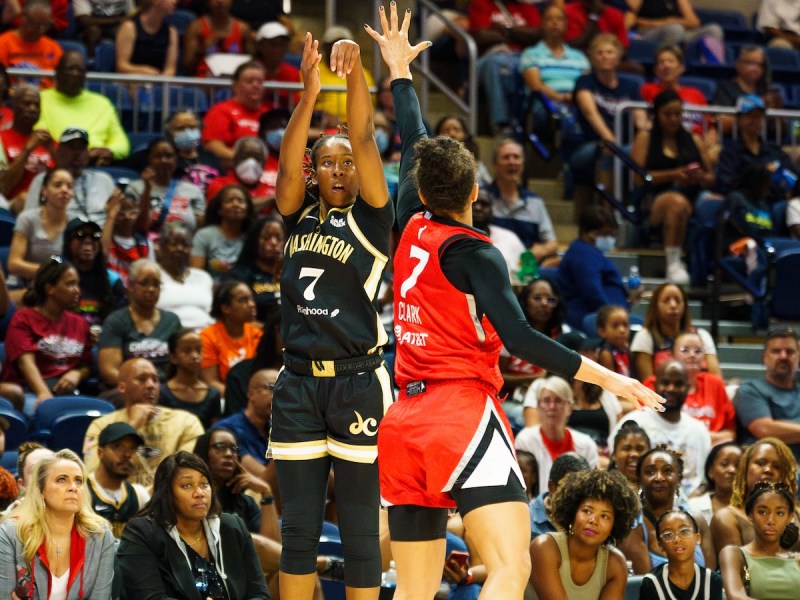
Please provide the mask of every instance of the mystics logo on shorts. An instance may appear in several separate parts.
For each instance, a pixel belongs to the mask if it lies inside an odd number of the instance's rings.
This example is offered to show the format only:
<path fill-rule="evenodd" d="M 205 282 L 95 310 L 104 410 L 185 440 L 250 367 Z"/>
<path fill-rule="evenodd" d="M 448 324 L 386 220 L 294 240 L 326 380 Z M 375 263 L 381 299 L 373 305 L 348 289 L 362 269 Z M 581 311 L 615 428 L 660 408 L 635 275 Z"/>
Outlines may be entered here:
<path fill-rule="evenodd" d="M 349 430 L 351 434 L 358 435 L 362 433 L 370 437 L 377 435 L 377 420 L 374 418 L 363 419 L 359 412 L 354 411 L 356 421 L 350 425 Z"/>

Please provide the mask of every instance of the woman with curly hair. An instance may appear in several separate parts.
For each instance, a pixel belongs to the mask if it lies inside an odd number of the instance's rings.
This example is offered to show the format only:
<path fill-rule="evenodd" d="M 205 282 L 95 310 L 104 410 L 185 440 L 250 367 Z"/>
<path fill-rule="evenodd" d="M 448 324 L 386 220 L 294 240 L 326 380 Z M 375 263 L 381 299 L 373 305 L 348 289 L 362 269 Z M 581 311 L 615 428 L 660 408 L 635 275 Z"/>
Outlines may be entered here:
<path fill-rule="evenodd" d="M 614 545 L 629 533 L 639 510 L 639 501 L 624 476 L 620 472 L 585 471 L 568 475 L 558 487 L 552 502 L 551 519 L 562 530 L 539 536 L 532 541 L 530 547 L 531 563 L 538 566 L 532 570 L 530 579 L 539 600 L 552 600 L 560 598 L 579 598 L 586 600 L 623 597 L 627 581 L 626 557 Z"/>
<path fill-rule="evenodd" d="M 753 522 L 748 518 L 744 502 L 758 482 L 783 483 L 788 486 L 793 497 L 797 497 L 798 489 L 797 477 L 798 473 L 798 465 L 789 447 L 779 439 L 766 436 L 745 449 L 740 461 L 733 483 L 730 505 L 720 509 L 715 513 L 711 523 L 711 533 L 715 550 L 719 556 L 724 547 L 729 545 L 742 546 L 751 542 L 754 538 Z M 782 538 L 783 549 L 794 551 L 800 550 L 798 539 L 798 524 L 800 524 L 800 516 L 796 511 Z"/>
<path fill-rule="evenodd" d="M 90 495 L 84 486 L 87 476 L 85 465 L 73 451 L 64 448 L 51 456 L 41 458 L 34 468 L 23 499 L 0 526 L 0 598 L 11 598 L 21 579 L 26 578 L 27 597 L 33 600 L 45 600 L 49 598 L 85 598 L 106 599 L 111 597 L 111 585 L 114 569 L 114 538 L 106 521 L 93 512 L 90 502 Z"/>

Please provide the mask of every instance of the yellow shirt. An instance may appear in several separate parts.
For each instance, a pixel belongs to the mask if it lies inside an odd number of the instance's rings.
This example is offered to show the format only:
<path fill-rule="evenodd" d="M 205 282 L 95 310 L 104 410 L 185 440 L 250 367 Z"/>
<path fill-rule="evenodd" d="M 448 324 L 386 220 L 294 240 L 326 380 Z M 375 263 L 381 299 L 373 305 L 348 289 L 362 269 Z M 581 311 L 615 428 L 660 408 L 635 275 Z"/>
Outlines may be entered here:
<path fill-rule="evenodd" d="M 320 110 L 336 116 L 341 124 L 347 122 L 346 111 L 346 92 L 328 92 L 322 91 L 319 95 L 315 106 L 316 110 Z M 323 60 L 319 64 L 320 78 L 320 82 L 322 86 L 344 86 L 346 83 L 345 79 L 341 78 L 335 73 L 331 71 L 329 65 Z M 375 84 L 370 72 L 363 68 L 368 88 L 373 88 Z M 373 106 L 376 103 L 373 97 Z"/>

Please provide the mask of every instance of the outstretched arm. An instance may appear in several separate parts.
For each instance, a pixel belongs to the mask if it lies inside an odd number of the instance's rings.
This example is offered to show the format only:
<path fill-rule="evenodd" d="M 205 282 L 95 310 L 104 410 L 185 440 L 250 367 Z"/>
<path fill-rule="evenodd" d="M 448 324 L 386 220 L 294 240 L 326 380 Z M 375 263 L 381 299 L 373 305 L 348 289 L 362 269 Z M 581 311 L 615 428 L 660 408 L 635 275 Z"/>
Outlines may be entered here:
<path fill-rule="evenodd" d="M 291 215 L 301 208 L 305 195 L 306 185 L 303 169 L 303 162 L 314 105 L 320 90 L 319 65 L 321 58 L 318 48 L 319 40 L 313 40 L 311 34 L 307 32 L 301 65 L 301 74 L 304 85 L 304 90 L 287 126 L 281 146 L 278 174 L 276 185 L 276 205 L 281 215 Z"/>

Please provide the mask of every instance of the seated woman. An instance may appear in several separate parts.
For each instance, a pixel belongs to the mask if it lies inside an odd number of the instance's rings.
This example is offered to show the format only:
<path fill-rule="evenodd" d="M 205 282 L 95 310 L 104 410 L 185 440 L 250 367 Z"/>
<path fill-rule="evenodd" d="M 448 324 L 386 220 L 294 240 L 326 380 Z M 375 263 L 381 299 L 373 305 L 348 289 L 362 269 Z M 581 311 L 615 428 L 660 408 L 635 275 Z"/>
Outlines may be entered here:
<path fill-rule="evenodd" d="M 73 177 L 67 169 L 56 168 L 47 172 L 42 181 L 40 201 L 41 207 L 23 211 L 17 217 L 8 257 L 8 273 L 14 276 L 14 281 L 9 281 L 10 287 L 25 288 L 34 277 L 40 265 L 48 260 L 50 256 L 61 254 L 63 246 L 63 233 L 68 221 L 67 208 L 73 197 Z M 11 296 L 16 301 L 20 301 L 23 291 Z"/>
<path fill-rule="evenodd" d="M 470 132 L 467 124 L 463 117 L 454 115 L 446 115 L 437 122 L 434 129 L 434 135 L 438 136 L 443 135 L 462 142 L 465 146 L 474 156 L 477 164 L 477 178 L 479 186 L 483 187 L 492 183 L 493 177 L 486 165 L 480 160 L 479 149 L 474 137 Z"/>
<path fill-rule="evenodd" d="M 201 331 L 203 355 L 201 366 L 201 377 L 207 384 L 216 388 L 222 397 L 225 397 L 225 380 L 230 369 L 240 361 L 253 357 L 262 334 L 261 330 L 253 324 L 256 315 L 255 304 L 250 287 L 243 283 L 230 281 L 218 284 L 215 288 L 211 314 L 218 321 Z"/>
<path fill-rule="evenodd" d="M 782 600 L 795 597 L 800 586 L 800 565 L 795 556 L 786 556 L 781 541 L 795 512 L 796 495 L 783 483 L 758 482 L 748 496 L 744 507 L 753 527 L 754 539 L 743 546 L 730 545 L 722 549 L 720 556 L 720 567 L 728 600 L 747 600 L 754 598 L 761 600 Z"/>
<path fill-rule="evenodd" d="M 660 600 L 664 598 L 686 597 L 689 593 L 695 600 L 722 600 L 722 580 L 719 574 L 699 565 L 695 561 L 692 547 L 697 547 L 701 540 L 698 524 L 691 514 L 681 509 L 673 509 L 660 516 L 656 523 L 655 530 L 658 542 L 669 562 L 656 567 L 651 573 L 644 576 L 640 590 L 639 600 Z"/>
<path fill-rule="evenodd" d="M 183 600 L 202 598 L 237 600 L 266 600 L 270 597 L 251 537 L 244 524 L 237 516 L 223 513 L 215 495 L 216 485 L 206 463 L 193 454 L 181 451 L 161 461 L 156 471 L 152 497 L 140 514 L 129 521 L 123 533 L 117 554 L 122 583 L 122 600 L 155 597 L 166 597 Z"/>
<path fill-rule="evenodd" d="M 683 126 L 683 101 L 675 91 L 667 90 L 657 95 L 652 104 L 653 126 L 651 131 L 639 131 L 634 139 L 630 157 L 653 177 L 647 192 L 653 198 L 651 207 L 644 206 L 643 211 L 649 218 L 650 227 L 661 228 L 666 259 L 666 280 L 681 285 L 689 284 L 689 276 L 681 257 L 689 220 L 698 196 L 702 190 L 713 186 L 714 174 L 708 154 L 702 140 Z M 637 176 L 636 185 L 643 185 L 642 179 Z"/>
<path fill-rule="evenodd" d="M 116 36 L 116 69 L 118 73 L 176 76 L 179 47 L 179 37 L 176 29 L 167 23 L 166 18 L 175 10 L 175 0 L 143 0 L 138 3 L 139 11 L 119 26 Z"/>
<path fill-rule="evenodd" d="M 676 508 L 683 474 L 683 460 L 679 454 L 669 449 L 664 445 L 659 445 L 643 454 L 638 463 L 638 475 L 641 488 L 642 510 L 642 518 L 620 547 L 633 565 L 634 573 L 643 574 L 668 561 L 655 533 L 656 522 L 664 514 Z M 700 515 L 693 515 L 698 525 L 701 536 L 698 544 L 693 544 L 694 559 L 700 566 L 714 568 L 716 563 L 707 522 Z"/>
<path fill-rule="evenodd" d="M 123 362 L 132 358 L 144 358 L 150 361 L 158 371 L 160 380 L 164 381 L 164 371 L 169 361 L 167 340 L 181 325 L 177 316 L 173 313 L 156 309 L 161 287 L 161 271 L 156 263 L 148 259 L 140 259 L 131 265 L 128 289 L 129 306 L 113 311 L 106 319 L 100 336 L 98 361 L 100 377 L 103 383 L 110 388 L 115 388 L 119 378 L 119 369 Z"/>
<path fill-rule="evenodd" d="M 614 438 L 608 470 L 616 470 L 622 473 L 629 482 L 634 490 L 639 491 L 639 482 L 638 463 L 640 458 L 651 449 L 652 445 L 648 433 L 635 422 L 630 420 L 623 423 Z"/>
<path fill-rule="evenodd" d="M 192 235 L 188 227 L 180 221 L 174 221 L 164 225 L 161 231 L 159 248 L 156 255 L 162 275 L 162 284 L 161 291 L 157 304 L 157 309 L 173 312 L 179 317 L 182 326 L 197 329 L 201 329 L 213 323 L 213 319 L 210 314 L 213 294 L 213 280 L 206 271 L 189 266 L 190 255 L 192 247 Z"/>
<path fill-rule="evenodd" d="M 713 517 L 717 511 L 730 505 L 733 489 L 733 483 L 742 455 L 742 448 L 735 442 L 728 441 L 713 446 L 706 460 L 704 470 L 706 482 L 705 492 L 701 495 L 688 498 L 688 505 L 690 509 L 702 515 L 709 524 L 713 524 Z"/>
<path fill-rule="evenodd" d="M 210 182 L 206 191 L 206 198 L 213 198 L 224 188 L 232 185 L 239 186 L 247 192 L 253 203 L 256 213 L 268 213 L 273 210 L 274 204 L 277 169 L 276 161 L 270 158 L 266 144 L 262 139 L 255 137 L 240 137 L 233 148 L 232 166 L 227 173 Z M 265 170 L 267 166 L 271 167 L 270 171 Z"/>
<path fill-rule="evenodd" d="M 556 490 L 552 504 L 552 519 L 562 530 L 537 537 L 530 544 L 531 563 L 536 566 L 531 570 L 530 580 L 538 600 L 553 600 L 567 598 L 580 598 L 584 600 L 598 600 L 602 598 L 622 598 L 627 582 L 627 570 L 624 555 L 613 546 L 627 535 L 636 517 L 639 505 L 636 495 L 622 475 L 614 472 L 585 471 L 568 475 Z"/>
<path fill-rule="evenodd" d="M 6 362 L 3 369 L 3 377 L 6 382 L 19 384 L 37 396 L 36 405 L 54 396 L 78 393 L 82 382 L 89 376 L 92 359 L 92 342 L 87 322 L 72 311 L 78 308 L 80 298 L 79 277 L 74 267 L 59 257 L 54 257 L 40 266 L 33 280 L 32 287 L 24 293 L 22 308 L 17 309 L 12 317 L 6 333 Z"/>
<path fill-rule="evenodd" d="M 184 73 L 204 77 L 210 73 L 204 57 L 218 53 L 251 55 L 254 49 L 254 33 L 247 24 L 231 15 L 232 0 L 209 0 L 206 4 L 207 13 L 197 18 L 189 24 L 183 36 L 183 48 L 182 59 Z"/>
<path fill-rule="evenodd" d="M 215 195 L 207 207 L 205 225 L 195 236 L 189 265 L 208 272 L 215 278 L 230 270 L 241 252 L 248 226 L 256 218 L 252 201 L 247 191 L 241 185 L 228 185 Z"/>
<path fill-rule="evenodd" d="M 28 598 L 34 600 L 45 600 L 59 598 L 111 598 L 111 586 L 114 575 L 115 540 L 107 522 L 91 509 L 90 494 L 85 484 L 88 475 L 84 463 L 72 450 L 64 449 L 49 456 L 40 458 L 33 468 L 32 476 L 28 478 L 24 498 L 0 525 L 0 595 L 4 598 Z M 20 588 L 28 591 L 28 595 L 22 597 Z"/>
<path fill-rule="evenodd" d="M 173 142 L 177 151 L 177 177 L 181 180 L 196 185 L 205 196 L 209 183 L 224 173 L 223 167 L 216 156 L 203 148 L 200 144 L 202 133 L 202 122 L 192 110 L 180 110 L 172 115 L 164 125 L 164 135 Z"/>
<path fill-rule="evenodd" d="M 126 290 L 119 274 L 107 268 L 105 258 L 101 250 L 101 228 L 96 223 L 76 218 L 69 222 L 64 232 L 63 249 L 63 257 L 74 266 L 79 275 L 80 297 L 78 312 L 90 326 L 100 326 L 110 312 L 127 304 Z"/>
<path fill-rule="evenodd" d="M 137 225 L 141 233 L 149 233 L 151 237 L 158 233 L 164 224 L 174 221 L 181 221 L 193 232 L 202 225 L 205 211 L 205 199 L 201 190 L 193 184 L 178 179 L 176 175 L 177 163 L 177 152 L 174 144 L 165 138 L 153 140 L 148 148 L 148 165 L 142 172 L 142 178 L 132 182 L 125 188 L 125 193 L 138 200 L 141 213 Z"/>
<path fill-rule="evenodd" d="M 200 367 L 202 359 L 202 342 L 199 335 L 194 329 L 182 328 L 174 332 L 168 339 L 169 357 L 170 362 L 166 371 L 167 381 L 160 386 L 159 403 L 167 407 L 183 409 L 196 415 L 207 430 L 221 415 L 221 398 L 218 390 L 205 383 L 200 377 Z"/>
<path fill-rule="evenodd" d="M 283 220 L 270 216 L 260 218 L 250 229 L 245 240 L 243 248 L 232 270 L 225 275 L 223 279 L 243 282 L 251 288 L 256 304 L 256 320 L 261 323 L 271 322 L 275 318 L 279 318 L 280 304 L 280 278 L 283 267 L 283 256 L 286 237 L 286 229 Z"/>
<path fill-rule="evenodd" d="M 781 483 L 787 485 L 793 497 L 797 497 L 797 480 L 798 468 L 797 463 L 789 447 L 779 439 L 772 437 L 767 437 L 758 440 L 744 450 L 733 483 L 730 505 L 717 510 L 711 522 L 711 531 L 714 547 L 718 555 L 727 545 L 743 546 L 752 542 L 755 536 L 753 523 L 750 519 L 744 502 L 759 482 Z M 800 518 L 796 510 L 791 519 L 792 525 L 789 530 L 794 530 L 794 534 L 783 537 L 784 548 L 791 551 L 800 551 L 800 545 L 797 534 L 797 526 L 800 522 Z"/>
<path fill-rule="evenodd" d="M 682 331 L 696 331 L 702 340 L 704 352 L 705 370 L 721 377 L 721 371 L 713 338 L 705 329 L 693 328 L 686 292 L 681 286 L 666 282 L 655 288 L 646 312 L 642 329 L 636 333 L 631 343 L 630 351 L 634 362 L 636 377 L 643 381 L 652 375 L 656 366 L 671 357 L 674 341 Z"/>

